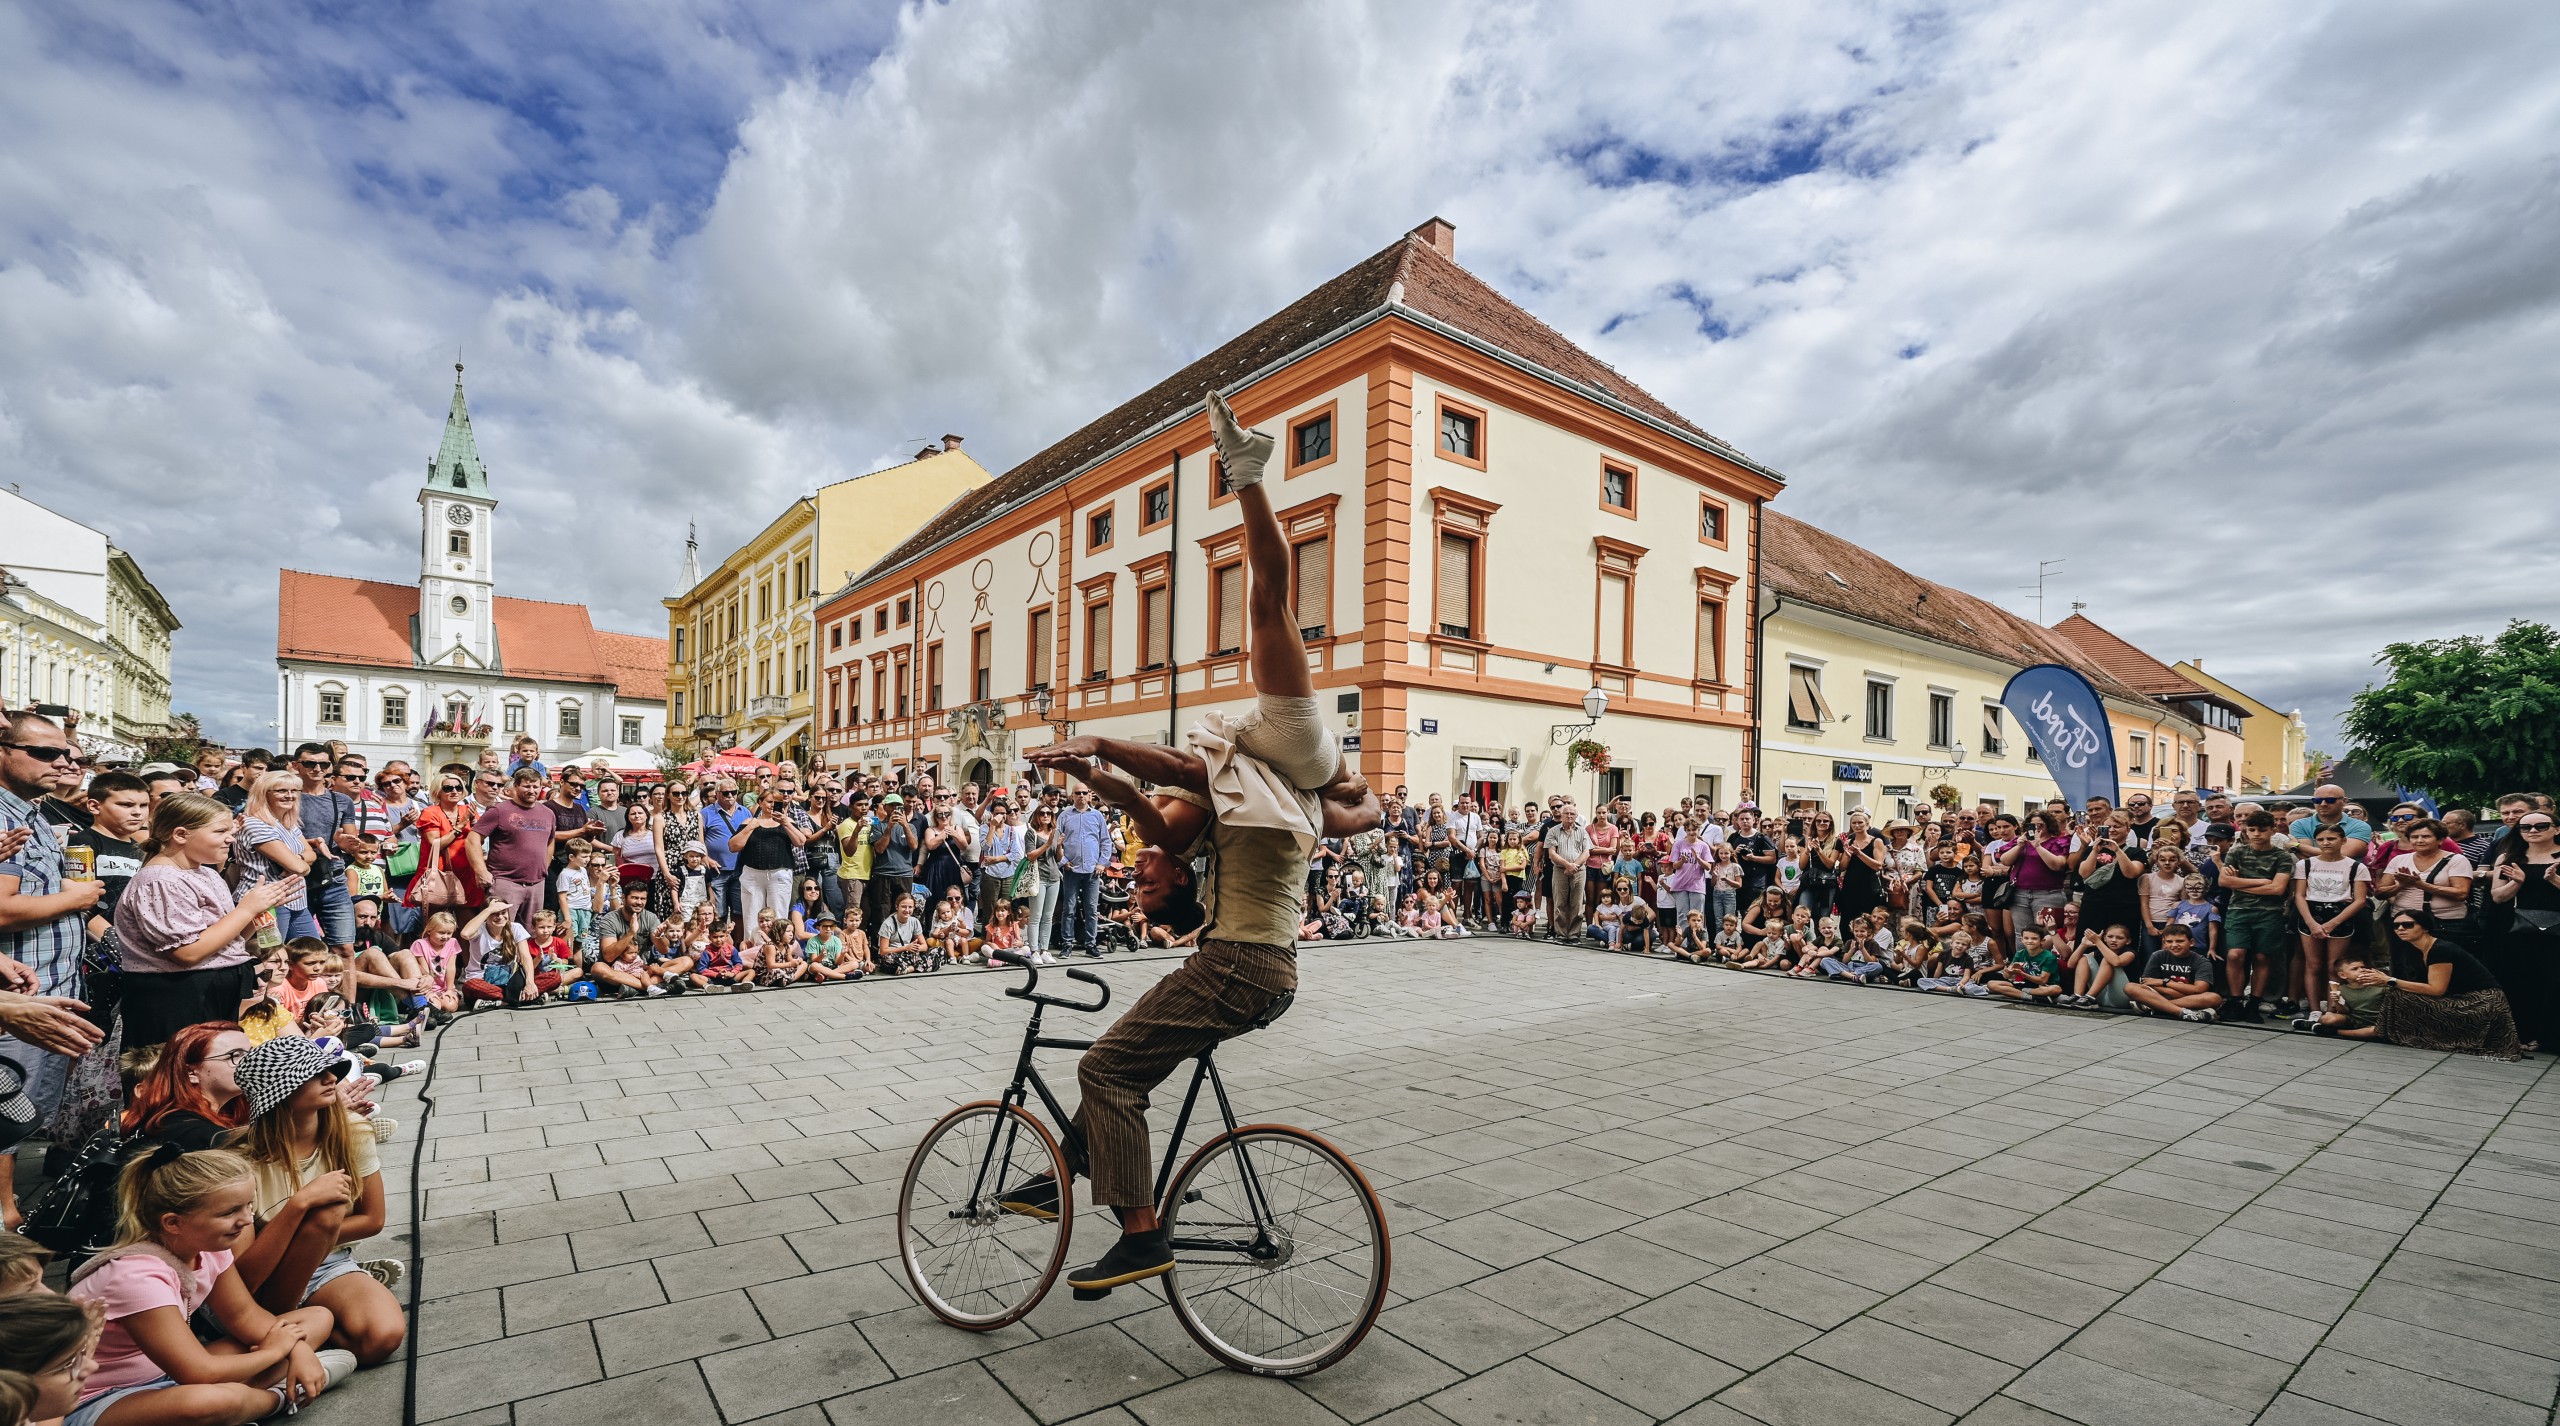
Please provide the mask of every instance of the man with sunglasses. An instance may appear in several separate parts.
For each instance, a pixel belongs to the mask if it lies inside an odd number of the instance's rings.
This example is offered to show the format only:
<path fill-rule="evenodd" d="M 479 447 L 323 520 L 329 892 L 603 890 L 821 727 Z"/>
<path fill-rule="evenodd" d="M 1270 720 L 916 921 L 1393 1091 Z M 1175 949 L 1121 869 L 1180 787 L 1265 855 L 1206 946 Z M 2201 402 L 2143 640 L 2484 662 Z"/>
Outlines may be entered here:
<path fill-rule="evenodd" d="M 314 856 L 306 876 L 310 907 L 328 945 L 344 956 L 352 953 L 355 931 L 353 908 L 345 879 L 348 854 L 361 844 L 360 819 L 353 797 L 343 790 L 337 757 L 326 744 L 307 742 L 294 749 L 293 766 L 302 783 L 299 811 L 300 828 Z"/>
<path fill-rule="evenodd" d="M 0 722 L 0 847 L 16 847 L 0 857 L 0 991 L 39 997 L 55 1008 L 83 1009 L 75 999 L 86 938 L 85 919 L 104 894 L 105 883 L 96 879 L 64 881 L 64 833 L 41 816 L 36 804 L 58 786 L 59 769 L 76 755 L 66 729 L 42 714 L 21 709 Z M 46 1038 L 43 1049 L 18 1034 L 51 1035 L 0 1016 L 12 1033 L 0 1036 L 0 1057 L 15 1061 L 25 1073 L 25 1090 L 43 1120 L 50 1118 L 62 1099 L 72 1060 L 55 1048 L 69 1048 L 70 1042 Z M 0 1154 L 0 1225 L 13 1229 L 17 1224 L 12 1157 Z"/>
<path fill-rule="evenodd" d="M 716 786 L 712 800 L 702 810 L 703 848 L 712 867 L 710 894 L 716 917 L 739 918 L 738 849 L 744 845 L 743 835 L 756 819 L 753 811 L 742 805 L 739 786 L 734 777 L 722 777 Z"/>
<path fill-rule="evenodd" d="M 2293 821 L 2286 831 L 2293 841 L 2308 847 L 2322 828 L 2339 827 L 2347 839 L 2341 853 L 2351 860 L 2362 860 L 2373 837 L 2373 829 L 2368 821 L 2346 815 L 2346 796 L 2344 788 L 2336 784 L 2322 784 L 2314 789 L 2312 814 Z"/>

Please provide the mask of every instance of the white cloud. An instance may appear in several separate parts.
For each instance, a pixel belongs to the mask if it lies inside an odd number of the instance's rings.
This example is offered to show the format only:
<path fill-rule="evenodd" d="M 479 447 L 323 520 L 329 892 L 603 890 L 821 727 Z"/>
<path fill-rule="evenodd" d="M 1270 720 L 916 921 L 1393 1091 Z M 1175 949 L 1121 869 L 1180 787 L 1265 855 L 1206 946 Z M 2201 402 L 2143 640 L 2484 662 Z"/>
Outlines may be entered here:
<path fill-rule="evenodd" d="M 752 530 L 788 495 L 949 429 L 999 467 L 1072 428 L 1436 211 L 1457 221 L 1466 263 L 1707 427 L 1795 477 L 1784 504 L 1921 571 L 2000 599 L 2051 554 L 2071 558 L 2054 592 L 2167 659 L 2191 655 L 2324 726 L 2384 640 L 2494 627 L 2560 574 L 2546 501 L 2560 339 L 2553 13 L 2524 3 L 2391 8 L 2236 3 L 2168 18 L 2158 7 L 1334 3 L 1294 6 L 937 4 L 853 23 L 882 46 L 869 60 L 706 3 L 621 17 L 609 43 L 664 76 L 615 88 L 577 43 L 506 44 L 507 12 L 464 11 L 460 64 L 521 67 L 514 109 L 382 36 L 301 35 L 285 57 L 165 18 L 137 26 L 128 57 L 0 11 L 0 44 L 21 55 L 0 118 L 0 462 L 30 493 L 115 530 L 181 607 L 181 698 L 249 737 L 266 707 L 275 564 L 405 576 L 416 548 L 409 496 L 442 414 L 441 366 L 460 343 L 514 550 L 575 553 L 508 564 L 513 592 L 589 599 L 607 626 L 650 629 L 689 517 L 715 548 Z M 693 99 L 645 113 L 653 83 Z"/>

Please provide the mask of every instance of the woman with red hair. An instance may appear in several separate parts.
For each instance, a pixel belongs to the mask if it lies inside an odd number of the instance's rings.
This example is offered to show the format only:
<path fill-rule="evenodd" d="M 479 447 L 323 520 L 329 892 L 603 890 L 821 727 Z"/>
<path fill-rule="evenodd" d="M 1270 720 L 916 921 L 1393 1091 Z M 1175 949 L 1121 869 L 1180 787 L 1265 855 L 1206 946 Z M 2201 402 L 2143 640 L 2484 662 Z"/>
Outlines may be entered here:
<path fill-rule="evenodd" d="M 120 1124 L 127 1145 L 171 1143 L 190 1153 L 215 1148 L 220 1139 L 247 1122 L 246 1106 L 237 1078 L 237 1066 L 252 1044 L 236 1022 L 214 1021 L 185 1026 L 170 1037 L 154 1067 L 132 1089 Z"/>

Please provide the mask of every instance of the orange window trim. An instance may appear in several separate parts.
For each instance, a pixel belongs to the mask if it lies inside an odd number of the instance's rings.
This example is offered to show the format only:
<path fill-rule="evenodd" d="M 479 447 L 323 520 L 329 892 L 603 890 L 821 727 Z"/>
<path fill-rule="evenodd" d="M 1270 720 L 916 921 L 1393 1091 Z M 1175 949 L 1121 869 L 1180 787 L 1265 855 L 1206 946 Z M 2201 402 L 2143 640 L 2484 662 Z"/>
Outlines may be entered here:
<path fill-rule="evenodd" d="M 1489 425 L 1486 408 L 1453 398 L 1445 394 L 1435 396 L 1435 408 L 1429 432 L 1430 449 L 1437 458 L 1482 471 L 1486 469 L 1489 452 Z M 1440 440 L 1444 414 L 1454 412 L 1471 417 L 1474 422 L 1475 452 L 1472 458 L 1443 449 Z"/>
<path fill-rule="evenodd" d="M 1716 548 L 1730 548 L 1732 507 L 1730 503 L 1703 491 L 1700 496 L 1699 535 L 1700 542 Z M 1705 534 L 1707 511 L 1712 508 L 1720 512 L 1717 525 L 1720 538 L 1708 539 Z"/>
<path fill-rule="evenodd" d="M 1600 490 L 1600 507 L 1605 511 L 1631 518 L 1637 517 L 1638 482 L 1637 469 L 1632 463 L 1605 457 L 1602 462 Z M 1626 501 L 1622 504 L 1611 504 L 1608 498 L 1607 487 L 1608 477 L 1613 473 L 1623 475 L 1626 488 Z"/>
<path fill-rule="evenodd" d="M 1302 413 L 1287 422 L 1284 430 L 1286 471 L 1284 478 L 1292 478 L 1333 464 L 1340 453 L 1343 428 L 1338 413 L 1338 401 L 1329 401 L 1321 406 Z M 1320 420 L 1329 422 L 1330 437 L 1325 455 L 1302 463 L 1298 461 L 1299 430 Z"/>
<path fill-rule="evenodd" d="M 1145 534 L 1169 525 L 1172 519 L 1171 482 L 1170 477 L 1145 484 L 1139 493 L 1137 508 L 1139 520 L 1138 533 Z M 1151 499 L 1158 491 L 1167 495 L 1167 513 L 1164 519 L 1149 521 L 1146 514 Z"/>

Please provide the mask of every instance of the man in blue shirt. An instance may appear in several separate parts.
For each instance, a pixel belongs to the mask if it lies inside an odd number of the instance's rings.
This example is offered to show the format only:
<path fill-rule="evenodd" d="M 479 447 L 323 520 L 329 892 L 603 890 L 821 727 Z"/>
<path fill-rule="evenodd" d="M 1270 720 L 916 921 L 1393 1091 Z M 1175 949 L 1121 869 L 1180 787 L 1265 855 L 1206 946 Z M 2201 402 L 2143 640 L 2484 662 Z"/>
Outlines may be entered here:
<path fill-rule="evenodd" d="M 1110 825 L 1108 817 L 1095 803 L 1091 788 L 1078 786 L 1071 790 L 1069 810 L 1059 817 L 1057 827 L 1062 876 L 1056 927 L 1051 939 L 1068 953 L 1081 951 L 1089 957 L 1098 957 L 1099 871 L 1110 855 Z"/>
<path fill-rule="evenodd" d="M 712 802 L 703 808 L 703 847 L 712 866 L 711 900 L 717 917 L 736 919 L 739 915 L 737 863 L 739 853 L 729 845 L 735 836 L 756 818 L 754 811 L 740 804 L 738 783 L 732 778 L 723 778 L 718 784 Z"/>
<path fill-rule="evenodd" d="M 2347 840 L 2341 854 L 2351 859 L 2361 859 L 2373 836 L 2373 830 L 2368 822 L 2345 815 L 2346 790 L 2335 784 L 2323 784 L 2315 788 L 2312 799 L 2314 815 L 2295 819 L 2287 829 L 2292 840 L 2308 849 L 2321 827 L 2335 826 L 2340 828 Z"/>

